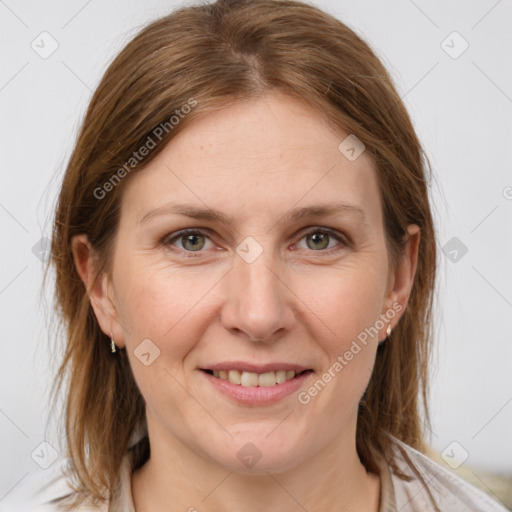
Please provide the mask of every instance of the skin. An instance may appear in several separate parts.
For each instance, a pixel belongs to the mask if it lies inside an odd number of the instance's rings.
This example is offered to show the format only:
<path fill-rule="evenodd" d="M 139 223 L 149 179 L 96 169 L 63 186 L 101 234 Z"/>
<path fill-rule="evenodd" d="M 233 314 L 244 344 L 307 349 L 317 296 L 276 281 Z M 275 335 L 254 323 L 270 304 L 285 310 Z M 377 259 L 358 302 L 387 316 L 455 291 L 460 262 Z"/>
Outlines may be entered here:
<path fill-rule="evenodd" d="M 414 278 L 420 234 L 417 225 L 409 226 L 410 241 L 396 267 L 391 265 L 387 252 L 375 164 L 366 152 L 351 162 L 337 148 L 348 133 L 334 129 L 302 101 L 274 93 L 255 100 L 243 101 L 193 121 L 141 172 L 131 177 L 124 191 L 111 275 L 105 273 L 93 284 L 93 249 L 84 234 L 73 238 L 75 261 L 103 332 L 113 335 L 118 347 L 126 347 L 136 381 L 145 400 L 151 455 L 149 461 L 132 475 L 132 493 L 136 511 L 181 510 L 299 511 L 310 510 L 378 511 L 381 482 L 377 476 L 367 472 L 357 456 L 355 441 L 358 404 L 373 371 L 378 340 L 385 340 L 387 324 L 307 405 L 300 404 L 296 392 L 271 405 L 242 405 L 220 394 L 197 368 L 224 361 L 242 360 L 258 363 L 281 361 L 299 363 L 315 370 L 299 391 L 306 390 L 346 352 L 360 333 L 399 302 L 403 309 L 390 322 L 394 328 L 405 308 Z M 153 215 L 140 223 L 141 217 L 172 200 L 215 209 L 234 216 L 234 225 L 169 214 Z M 292 208 L 341 202 L 351 203 L 363 211 L 365 222 L 354 212 L 289 221 L 284 215 Z M 264 251 L 250 264 L 236 253 L 236 248 L 248 235 L 254 238 Z M 133 351 L 147 337 L 159 348 L 160 354 L 148 367 L 140 362 Z M 253 467 L 246 467 L 236 454 L 248 441 L 254 444 L 263 456 Z M 345 243 L 329 236 L 324 243 L 303 232 L 308 228 L 332 228 L 345 237 Z M 168 241 L 183 228 L 202 228 L 204 236 L 183 247 L 187 237 Z"/>

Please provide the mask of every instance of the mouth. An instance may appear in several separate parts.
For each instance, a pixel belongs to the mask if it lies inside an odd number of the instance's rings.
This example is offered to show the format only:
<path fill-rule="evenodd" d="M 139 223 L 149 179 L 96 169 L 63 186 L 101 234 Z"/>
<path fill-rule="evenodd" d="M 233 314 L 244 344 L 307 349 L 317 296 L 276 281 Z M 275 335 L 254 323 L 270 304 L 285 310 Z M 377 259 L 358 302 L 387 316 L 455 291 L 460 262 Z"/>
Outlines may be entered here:
<path fill-rule="evenodd" d="M 218 370 L 210 369 L 202 369 L 200 370 L 220 380 L 229 382 L 234 385 L 239 385 L 245 387 L 275 387 L 298 378 L 312 372 L 312 369 L 291 369 L 282 368 L 275 370 L 258 372 L 235 369 L 222 369 Z"/>
<path fill-rule="evenodd" d="M 310 378 L 311 374 L 315 373 L 313 369 L 306 366 L 283 362 L 260 364 L 241 361 L 227 361 L 198 368 L 212 389 L 236 403 L 251 406 L 264 406 L 273 404 L 293 396 L 301 387 L 306 386 Z"/>

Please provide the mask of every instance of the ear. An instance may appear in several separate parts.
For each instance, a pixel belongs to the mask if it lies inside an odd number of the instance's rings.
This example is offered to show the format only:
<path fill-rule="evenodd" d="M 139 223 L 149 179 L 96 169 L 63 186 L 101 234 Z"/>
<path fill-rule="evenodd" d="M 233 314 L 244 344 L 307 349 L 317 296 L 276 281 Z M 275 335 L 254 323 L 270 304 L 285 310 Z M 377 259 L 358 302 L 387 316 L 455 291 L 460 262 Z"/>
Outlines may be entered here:
<path fill-rule="evenodd" d="M 396 264 L 395 268 L 391 268 L 389 273 L 388 288 L 383 310 L 381 315 L 386 315 L 386 312 L 392 311 L 396 312 L 392 319 L 390 314 L 387 315 L 392 329 L 395 327 L 406 308 L 411 293 L 417 266 L 418 252 L 421 233 L 419 226 L 412 224 L 407 227 L 408 235 L 408 240 Z M 384 340 L 387 335 L 385 334 L 388 323 L 379 334 L 379 341 Z"/>
<path fill-rule="evenodd" d="M 110 291 L 112 288 L 109 276 L 106 272 L 97 273 L 97 256 L 86 234 L 80 234 L 72 238 L 71 245 L 75 266 L 80 277 L 86 288 L 89 299 L 100 327 L 104 334 L 110 337 L 113 333 L 115 342 L 118 347 L 124 347 L 124 337 L 118 321 L 118 316 L 114 300 Z"/>

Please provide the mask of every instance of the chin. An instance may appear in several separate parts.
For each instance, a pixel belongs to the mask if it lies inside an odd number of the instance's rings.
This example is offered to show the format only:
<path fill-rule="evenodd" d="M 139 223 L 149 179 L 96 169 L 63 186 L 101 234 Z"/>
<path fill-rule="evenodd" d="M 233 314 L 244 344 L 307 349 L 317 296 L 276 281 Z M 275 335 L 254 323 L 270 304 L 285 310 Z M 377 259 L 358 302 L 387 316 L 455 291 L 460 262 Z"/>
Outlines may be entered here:
<path fill-rule="evenodd" d="M 281 435 L 271 440 L 272 434 L 272 429 L 266 425 L 260 432 L 247 433 L 243 435 L 237 434 L 226 445 L 222 453 L 217 452 L 208 454 L 212 459 L 227 469 L 240 474 L 263 475 L 269 473 L 281 473 L 291 469 L 297 465 L 300 453 L 304 448 L 303 443 L 294 443 L 290 436 Z"/>

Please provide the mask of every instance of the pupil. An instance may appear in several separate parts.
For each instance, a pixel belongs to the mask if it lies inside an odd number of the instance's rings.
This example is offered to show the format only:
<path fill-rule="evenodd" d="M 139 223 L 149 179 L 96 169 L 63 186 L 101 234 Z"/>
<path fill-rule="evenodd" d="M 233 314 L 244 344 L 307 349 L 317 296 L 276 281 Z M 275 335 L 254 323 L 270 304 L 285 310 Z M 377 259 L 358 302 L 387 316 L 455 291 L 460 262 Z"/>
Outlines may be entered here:
<path fill-rule="evenodd" d="M 326 246 L 325 242 L 327 239 L 327 235 L 321 233 L 317 233 L 312 235 L 311 236 L 314 246 L 315 245 L 317 249 L 318 247 L 325 248 Z M 324 241 L 323 245 L 319 245 L 317 244 L 322 244 Z"/>
<path fill-rule="evenodd" d="M 187 235 L 186 238 L 185 245 L 184 243 L 184 248 L 189 248 L 191 247 L 186 247 L 187 244 L 191 244 L 193 250 L 193 246 L 198 243 L 197 242 L 199 238 L 199 236 L 197 235 Z M 201 247 L 201 243 L 199 247 L 200 249 Z"/>

